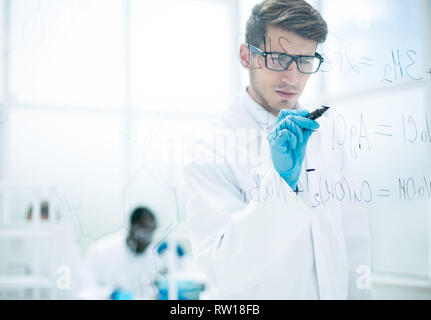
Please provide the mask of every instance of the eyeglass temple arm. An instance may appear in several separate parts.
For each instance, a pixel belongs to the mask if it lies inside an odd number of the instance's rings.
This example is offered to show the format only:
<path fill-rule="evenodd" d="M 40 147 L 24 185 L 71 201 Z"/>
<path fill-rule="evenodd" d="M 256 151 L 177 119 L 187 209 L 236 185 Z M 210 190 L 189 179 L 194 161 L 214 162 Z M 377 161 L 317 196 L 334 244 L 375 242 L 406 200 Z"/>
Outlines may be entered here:
<path fill-rule="evenodd" d="M 252 52 L 253 50 L 253 52 L 263 56 L 265 56 L 265 53 L 258 48 L 250 44 L 247 44 L 247 45 Z"/>

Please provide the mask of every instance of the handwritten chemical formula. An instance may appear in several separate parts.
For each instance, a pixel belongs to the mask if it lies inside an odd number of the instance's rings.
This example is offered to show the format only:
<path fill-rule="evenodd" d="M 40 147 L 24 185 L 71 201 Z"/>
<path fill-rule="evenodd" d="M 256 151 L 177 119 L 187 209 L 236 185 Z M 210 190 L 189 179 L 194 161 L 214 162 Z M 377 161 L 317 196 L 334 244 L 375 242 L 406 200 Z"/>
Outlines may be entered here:
<path fill-rule="evenodd" d="M 406 113 L 400 115 L 395 123 L 391 122 L 381 121 L 377 123 L 371 124 L 368 118 L 372 118 L 363 113 L 358 116 L 354 123 L 348 123 L 343 114 L 334 114 L 332 117 L 332 135 L 330 148 L 333 150 L 337 148 L 347 148 L 349 154 L 353 159 L 357 159 L 360 152 L 370 152 L 374 150 L 374 145 L 373 140 L 378 139 L 383 139 L 394 144 L 414 144 L 431 145 L 431 112 L 425 112 L 421 114 L 414 115 Z"/>
<path fill-rule="evenodd" d="M 341 202 L 346 201 L 350 204 L 363 203 L 368 204 L 372 204 L 378 199 L 387 199 L 391 200 L 395 199 L 403 201 L 405 200 L 411 202 L 425 200 L 431 200 L 431 176 L 424 176 L 420 177 L 400 177 L 393 180 L 391 184 L 387 185 L 374 185 L 366 179 L 358 183 L 354 183 L 346 177 L 334 179 L 325 178 L 321 177 L 319 183 L 319 191 L 315 192 L 312 206 L 315 208 L 325 204 L 330 201 L 334 201 Z"/>
<path fill-rule="evenodd" d="M 391 48 L 385 49 L 383 56 L 376 57 L 362 52 L 349 41 L 344 41 L 338 36 L 330 33 L 331 45 L 326 47 L 322 55 L 325 60 L 321 68 L 321 72 L 325 73 L 330 72 L 337 72 L 342 75 L 357 75 L 374 73 L 375 79 L 379 79 L 381 83 L 391 84 L 403 80 L 410 80 L 419 81 L 431 78 L 431 66 L 422 66 L 424 55 L 415 48 L 402 49 L 400 48 Z"/>
<path fill-rule="evenodd" d="M 312 199 L 310 205 L 314 208 L 320 207 L 332 202 L 342 202 L 350 205 L 354 205 L 360 203 L 366 205 L 372 205 L 379 201 L 391 201 L 395 200 L 413 202 L 431 200 L 431 176 L 424 175 L 413 177 L 397 177 L 385 183 L 376 183 L 366 179 L 362 180 L 353 179 L 347 176 L 335 177 L 329 177 L 321 176 L 318 181 L 317 188 L 309 191 L 309 195 Z M 270 198 L 274 197 L 286 199 L 287 192 L 293 192 L 298 195 L 306 190 L 297 189 L 293 191 L 278 178 L 263 186 L 260 176 L 255 176 L 256 186 L 248 190 L 240 190 L 241 197 L 243 202 L 252 201 L 266 201 Z"/>

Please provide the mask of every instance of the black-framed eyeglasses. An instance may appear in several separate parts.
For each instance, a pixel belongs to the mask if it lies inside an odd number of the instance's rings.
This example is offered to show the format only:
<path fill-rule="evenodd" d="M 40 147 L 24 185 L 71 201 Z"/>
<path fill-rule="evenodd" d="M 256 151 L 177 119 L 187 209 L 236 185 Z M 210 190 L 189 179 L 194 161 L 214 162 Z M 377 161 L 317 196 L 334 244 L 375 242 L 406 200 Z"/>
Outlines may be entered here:
<path fill-rule="evenodd" d="M 316 73 L 319 69 L 324 60 L 324 59 L 320 54 L 316 52 L 314 56 L 300 55 L 290 55 L 286 53 L 274 52 L 264 52 L 258 48 L 250 44 L 248 44 L 249 49 L 253 52 L 265 58 L 265 65 L 267 69 L 275 71 L 283 71 L 288 69 L 294 60 L 297 66 L 298 71 L 305 74 L 311 74 Z"/>

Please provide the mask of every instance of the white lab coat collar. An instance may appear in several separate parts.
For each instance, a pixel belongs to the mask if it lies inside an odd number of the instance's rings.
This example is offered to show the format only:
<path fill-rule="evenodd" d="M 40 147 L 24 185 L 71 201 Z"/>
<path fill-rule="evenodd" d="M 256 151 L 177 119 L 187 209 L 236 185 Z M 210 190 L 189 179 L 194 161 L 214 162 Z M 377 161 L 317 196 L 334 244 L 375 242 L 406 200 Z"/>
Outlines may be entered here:
<path fill-rule="evenodd" d="M 272 127 L 275 123 L 278 118 L 268 111 L 254 100 L 249 94 L 246 87 L 240 94 L 240 103 L 244 108 L 254 119 L 261 129 L 268 129 Z"/>

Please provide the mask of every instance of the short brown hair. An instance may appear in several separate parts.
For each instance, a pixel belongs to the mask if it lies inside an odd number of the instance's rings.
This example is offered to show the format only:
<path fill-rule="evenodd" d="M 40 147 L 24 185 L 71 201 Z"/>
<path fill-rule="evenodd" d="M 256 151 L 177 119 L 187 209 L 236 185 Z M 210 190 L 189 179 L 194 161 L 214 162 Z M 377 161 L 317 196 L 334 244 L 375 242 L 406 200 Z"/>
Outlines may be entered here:
<path fill-rule="evenodd" d="M 318 43 L 325 42 L 328 32 L 327 24 L 320 14 L 320 13 L 304 0 L 265 0 L 254 6 L 251 15 L 247 22 L 246 29 L 246 42 L 257 47 L 264 43 L 268 24 L 269 25 L 277 26 L 297 34 L 308 39 L 314 40 Z"/>

